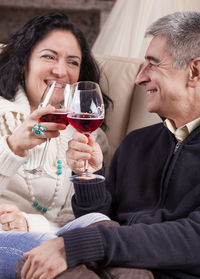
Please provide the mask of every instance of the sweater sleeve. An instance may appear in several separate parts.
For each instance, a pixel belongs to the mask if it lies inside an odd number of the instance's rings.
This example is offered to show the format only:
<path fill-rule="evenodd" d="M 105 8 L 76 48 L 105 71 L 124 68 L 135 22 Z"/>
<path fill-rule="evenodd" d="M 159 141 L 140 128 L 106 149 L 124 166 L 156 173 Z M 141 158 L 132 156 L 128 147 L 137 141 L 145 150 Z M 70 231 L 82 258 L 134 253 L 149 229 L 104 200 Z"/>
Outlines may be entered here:
<path fill-rule="evenodd" d="M 3 192 L 9 182 L 9 178 L 15 174 L 20 166 L 21 166 L 26 159 L 26 158 L 21 157 L 14 154 L 10 149 L 7 143 L 7 136 L 4 136 L 0 138 L 0 166 L 1 164 L 0 173 L 0 194 Z"/>
<path fill-rule="evenodd" d="M 28 224 L 29 232 L 47 232 L 54 231 L 56 232 L 58 228 L 56 227 L 51 227 L 53 226 L 43 215 L 37 214 L 28 214 L 24 212 L 22 212 L 23 216 L 25 217 Z"/>
<path fill-rule="evenodd" d="M 199 238 L 200 230 L 199 226 L 200 216 L 199 212 L 194 213 L 188 218 L 169 222 L 165 222 L 158 224 L 144 224 L 140 223 L 129 226 L 113 227 L 106 227 L 102 225 L 96 226 L 98 227 L 78 229 L 63 233 L 62 237 L 64 238 L 67 260 L 69 267 L 73 267 L 81 263 L 88 263 L 92 261 L 98 262 L 104 265 L 131 267 L 154 269 L 176 269 L 183 270 L 187 267 L 190 271 L 194 267 L 200 265 L 199 252 L 200 247 Z"/>
<path fill-rule="evenodd" d="M 93 212 L 99 212 L 104 214 L 108 216 L 110 216 L 111 197 L 110 193 L 106 190 L 106 187 L 104 182 L 95 183 L 95 179 L 90 181 L 88 180 L 87 184 L 85 181 L 82 183 L 74 184 L 74 188 L 75 192 L 74 196 L 72 198 L 72 205 L 73 211 L 76 217 L 79 217 L 85 214 Z M 97 172 L 99 174 L 104 174 L 104 168 Z"/>

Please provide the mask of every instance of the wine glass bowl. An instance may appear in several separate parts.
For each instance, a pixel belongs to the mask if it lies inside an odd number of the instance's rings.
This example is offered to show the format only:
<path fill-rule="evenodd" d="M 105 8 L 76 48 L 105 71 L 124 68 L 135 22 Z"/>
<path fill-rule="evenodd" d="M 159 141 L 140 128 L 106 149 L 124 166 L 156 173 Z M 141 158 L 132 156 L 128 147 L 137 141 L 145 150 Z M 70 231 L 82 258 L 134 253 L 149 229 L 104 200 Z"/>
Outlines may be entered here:
<path fill-rule="evenodd" d="M 50 104 L 50 105 L 54 106 L 56 110 L 53 113 L 44 115 L 37 121 L 41 122 L 48 122 L 61 123 L 67 125 L 68 125 L 67 112 L 67 105 L 69 94 L 70 88 L 70 84 L 66 84 L 53 81 L 49 83 L 48 83 L 45 91 L 41 99 L 39 107 L 44 107 Z"/>
<path fill-rule="evenodd" d="M 100 88 L 98 84 L 94 82 L 90 81 L 81 81 L 71 85 L 71 91 L 69 105 L 68 121 L 70 125 L 80 132 L 89 137 L 91 133 L 101 126 L 104 120 L 104 105 L 102 96 Z M 100 175 L 90 173 L 88 170 L 88 162 L 86 159 L 85 164 L 84 173 L 71 176 L 70 180 L 76 182 L 80 180 L 87 179 L 87 180 L 92 179 L 105 180 L 105 177 Z"/>
<path fill-rule="evenodd" d="M 67 114 L 66 112 L 57 112 L 55 111 L 54 113 L 43 115 L 43 116 L 39 118 L 38 122 L 40 123 L 41 122 L 51 122 L 65 124 L 66 126 L 68 125 L 68 121 Z"/>
<path fill-rule="evenodd" d="M 97 116 L 92 114 L 84 113 L 77 114 L 73 113 L 69 113 L 68 117 L 68 121 L 71 125 L 73 127 L 78 131 L 88 136 L 94 131 L 102 125 L 104 118 L 100 118 Z"/>
<path fill-rule="evenodd" d="M 68 119 L 67 116 L 68 110 L 67 106 L 69 94 L 70 94 L 70 85 L 68 84 L 61 83 L 54 81 L 50 81 L 47 85 L 45 90 L 41 98 L 40 102 L 39 107 L 46 107 L 49 105 L 53 106 L 56 110 L 52 113 L 46 114 L 42 116 L 38 119 L 38 123 L 46 122 L 61 123 L 66 125 L 67 127 L 68 123 Z M 49 145 L 50 139 L 47 138 L 43 153 L 40 161 L 39 166 L 33 169 L 25 169 L 24 171 L 34 175 L 41 176 L 41 175 L 50 176 L 45 170 L 44 168 L 44 164 Z"/>

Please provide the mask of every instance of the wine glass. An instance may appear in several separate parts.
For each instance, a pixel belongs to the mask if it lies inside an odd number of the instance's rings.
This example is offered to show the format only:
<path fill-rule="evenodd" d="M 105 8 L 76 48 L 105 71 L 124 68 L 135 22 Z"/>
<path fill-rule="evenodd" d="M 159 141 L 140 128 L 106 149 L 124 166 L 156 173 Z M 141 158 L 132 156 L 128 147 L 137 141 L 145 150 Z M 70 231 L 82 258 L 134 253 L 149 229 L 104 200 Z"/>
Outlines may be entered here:
<path fill-rule="evenodd" d="M 55 82 L 57 81 L 52 81 L 48 83 L 40 101 L 39 107 L 46 107 L 49 105 L 55 106 L 56 110 L 52 113 L 51 113 L 44 115 L 38 119 L 38 123 L 44 122 L 48 122 L 61 123 L 66 125 L 67 127 L 68 123 L 68 120 L 67 115 L 68 111 L 67 108 L 68 98 L 70 94 L 70 84 Z M 40 162 L 38 167 L 31 169 L 30 170 L 26 169 L 24 171 L 34 175 L 41 176 L 43 175 L 50 176 L 45 170 L 44 168 L 44 164 L 50 141 L 51 140 L 47 138 L 43 153 L 42 154 Z"/>
<path fill-rule="evenodd" d="M 102 96 L 100 88 L 98 84 L 94 82 L 88 81 L 81 81 L 75 83 L 71 85 L 71 91 L 69 105 L 68 121 L 70 125 L 80 132 L 89 137 L 91 133 L 97 129 L 103 123 L 104 117 L 104 105 Z M 83 173 L 71 176 L 70 180 L 77 183 L 85 179 L 89 180 L 90 179 L 98 179 L 98 181 L 105 180 L 105 177 L 101 175 L 93 174 L 88 171 L 88 162 L 86 159 Z"/>

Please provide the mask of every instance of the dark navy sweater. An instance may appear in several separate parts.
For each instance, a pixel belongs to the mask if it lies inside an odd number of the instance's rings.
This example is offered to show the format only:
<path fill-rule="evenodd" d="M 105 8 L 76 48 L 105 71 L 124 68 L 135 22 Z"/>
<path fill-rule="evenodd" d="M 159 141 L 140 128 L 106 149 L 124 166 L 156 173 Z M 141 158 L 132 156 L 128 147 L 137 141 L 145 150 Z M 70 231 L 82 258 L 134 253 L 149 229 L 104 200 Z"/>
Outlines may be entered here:
<path fill-rule="evenodd" d="M 100 224 L 96 227 L 77 229 L 63 234 L 66 250 L 67 260 L 69 267 L 88 262 L 95 261 L 104 266 L 120 266 L 150 269 L 154 274 L 155 278 L 200 278 L 200 127 L 196 128 L 179 146 L 174 136 L 162 123 L 131 132 L 123 141 L 113 157 L 108 178 L 105 183 L 93 184 L 75 185 L 75 194 L 72 200 L 73 211 L 77 217 L 90 212 L 101 212 L 120 223 L 121 227 L 106 227 Z"/>

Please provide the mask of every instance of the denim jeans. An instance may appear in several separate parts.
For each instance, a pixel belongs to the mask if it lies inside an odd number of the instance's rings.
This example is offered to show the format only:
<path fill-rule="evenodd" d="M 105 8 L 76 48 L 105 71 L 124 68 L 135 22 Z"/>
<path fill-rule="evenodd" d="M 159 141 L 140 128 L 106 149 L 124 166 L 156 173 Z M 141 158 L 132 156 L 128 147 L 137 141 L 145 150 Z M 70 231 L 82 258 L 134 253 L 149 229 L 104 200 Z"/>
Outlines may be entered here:
<path fill-rule="evenodd" d="M 15 279 L 14 268 L 18 259 L 23 257 L 23 253 L 26 252 L 39 245 L 46 240 L 57 237 L 56 235 L 48 233 L 36 233 L 24 232 L 26 233 L 20 232 L 0 232 L 0 279 Z M 56 234 L 64 233 L 63 232 L 77 228 L 84 227 L 96 222 L 106 220 L 110 220 L 108 217 L 100 213 L 91 213 L 80 217 L 74 220 L 63 227 Z"/>

